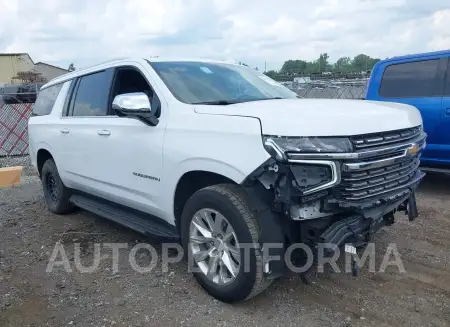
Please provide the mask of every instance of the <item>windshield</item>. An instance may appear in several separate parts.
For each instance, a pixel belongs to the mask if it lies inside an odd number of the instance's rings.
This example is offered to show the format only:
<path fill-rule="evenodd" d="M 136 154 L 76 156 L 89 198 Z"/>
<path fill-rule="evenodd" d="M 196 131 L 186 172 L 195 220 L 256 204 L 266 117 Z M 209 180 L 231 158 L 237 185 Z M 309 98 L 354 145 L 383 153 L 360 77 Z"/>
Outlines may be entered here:
<path fill-rule="evenodd" d="M 221 104 L 223 105 L 242 102 L 275 99 L 288 99 L 297 98 L 296 94 L 277 82 L 266 76 L 246 66 L 222 63 L 188 62 L 151 62 L 150 64 L 172 93 L 179 101 L 190 104 Z"/>

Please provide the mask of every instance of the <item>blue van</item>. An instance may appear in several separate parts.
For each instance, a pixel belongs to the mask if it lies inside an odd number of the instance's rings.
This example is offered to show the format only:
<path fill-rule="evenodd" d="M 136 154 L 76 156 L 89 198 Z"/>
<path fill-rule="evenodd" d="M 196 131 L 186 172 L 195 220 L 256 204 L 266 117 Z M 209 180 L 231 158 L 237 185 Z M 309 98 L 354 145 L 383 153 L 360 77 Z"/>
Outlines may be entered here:
<path fill-rule="evenodd" d="M 366 93 L 366 100 L 398 102 L 412 105 L 419 109 L 423 118 L 424 129 L 427 134 L 427 146 L 421 158 L 421 164 L 425 167 L 450 169 L 450 50 L 396 57 L 378 62 L 373 68 Z"/>

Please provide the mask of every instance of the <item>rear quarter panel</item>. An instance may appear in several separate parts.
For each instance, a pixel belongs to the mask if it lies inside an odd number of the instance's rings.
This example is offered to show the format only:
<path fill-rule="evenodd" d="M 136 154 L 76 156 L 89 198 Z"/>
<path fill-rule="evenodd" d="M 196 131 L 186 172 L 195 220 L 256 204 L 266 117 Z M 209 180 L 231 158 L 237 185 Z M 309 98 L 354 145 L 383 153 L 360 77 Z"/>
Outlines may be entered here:
<path fill-rule="evenodd" d="M 30 117 L 28 123 L 29 153 L 32 164 L 37 170 L 37 154 L 39 150 L 44 149 L 48 151 L 53 157 L 60 173 L 62 179 L 64 182 L 64 177 L 63 167 L 59 167 L 60 159 L 57 149 L 61 139 L 60 127 L 59 122 L 61 118 L 65 100 L 70 87 L 71 82 L 69 81 L 64 83 L 63 87 L 62 87 L 54 104 L 52 112 L 48 115 Z"/>

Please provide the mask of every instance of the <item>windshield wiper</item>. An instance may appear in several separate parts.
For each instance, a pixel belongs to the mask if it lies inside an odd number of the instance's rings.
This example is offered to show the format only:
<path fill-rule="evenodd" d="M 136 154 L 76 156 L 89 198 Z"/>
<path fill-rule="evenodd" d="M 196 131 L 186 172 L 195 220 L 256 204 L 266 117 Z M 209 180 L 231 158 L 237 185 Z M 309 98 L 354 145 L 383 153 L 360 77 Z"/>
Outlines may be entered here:
<path fill-rule="evenodd" d="M 236 101 L 221 100 L 217 100 L 215 101 L 206 101 L 193 103 L 191 104 L 198 105 L 229 105 L 239 103 Z"/>
<path fill-rule="evenodd" d="M 270 98 L 250 99 L 234 100 L 224 100 L 208 101 L 192 103 L 192 104 L 205 105 L 228 105 L 247 102 L 261 101 L 268 100 L 285 99 L 281 97 L 272 97 Z"/>
<path fill-rule="evenodd" d="M 273 97 L 269 98 L 266 98 L 253 100 L 255 101 L 259 101 L 270 100 L 283 99 L 285 98 L 279 97 Z"/>

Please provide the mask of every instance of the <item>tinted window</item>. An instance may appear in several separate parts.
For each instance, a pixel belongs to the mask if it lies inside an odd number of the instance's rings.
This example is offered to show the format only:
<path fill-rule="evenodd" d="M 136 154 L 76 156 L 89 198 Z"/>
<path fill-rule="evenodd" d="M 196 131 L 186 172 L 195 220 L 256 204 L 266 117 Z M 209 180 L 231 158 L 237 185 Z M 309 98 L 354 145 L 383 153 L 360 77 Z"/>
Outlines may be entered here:
<path fill-rule="evenodd" d="M 433 91 L 436 74 L 439 62 L 439 60 L 428 60 L 426 61 L 421 61 L 406 63 L 391 65 L 386 68 L 382 80 L 380 90 L 381 97 L 392 98 L 421 97 L 430 97 L 434 95 Z"/>
<path fill-rule="evenodd" d="M 444 94 L 447 96 L 450 96 L 450 63 L 449 61 L 446 77 L 446 83 L 445 90 Z"/>
<path fill-rule="evenodd" d="M 92 74 L 81 77 L 74 101 L 73 116 L 102 116 L 107 115 L 110 89 L 113 70 L 107 70 L 102 72 Z"/>
<path fill-rule="evenodd" d="M 146 94 L 150 101 L 152 110 L 155 116 L 158 117 L 160 116 L 161 104 L 157 95 L 152 88 L 141 72 L 140 72 L 135 68 L 120 67 L 117 72 L 115 76 L 114 87 L 112 93 L 111 99 L 114 99 L 115 96 L 122 94 L 138 92 L 142 92 Z"/>
<path fill-rule="evenodd" d="M 148 83 L 141 73 L 134 69 L 128 68 L 120 68 L 116 75 L 115 83 L 115 87 L 113 93 L 114 97 L 116 95 L 129 93 L 140 92 L 145 93 L 151 100 L 153 91 Z"/>
<path fill-rule="evenodd" d="M 33 115 L 37 116 L 48 115 L 51 113 L 52 109 L 60 91 L 63 85 L 64 84 L 57 84 L 59 85 L 54 85 L 44 89 L 39 92 L 33 109 Z"/>

